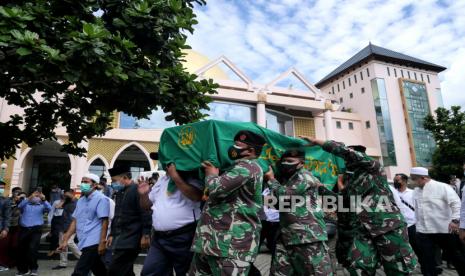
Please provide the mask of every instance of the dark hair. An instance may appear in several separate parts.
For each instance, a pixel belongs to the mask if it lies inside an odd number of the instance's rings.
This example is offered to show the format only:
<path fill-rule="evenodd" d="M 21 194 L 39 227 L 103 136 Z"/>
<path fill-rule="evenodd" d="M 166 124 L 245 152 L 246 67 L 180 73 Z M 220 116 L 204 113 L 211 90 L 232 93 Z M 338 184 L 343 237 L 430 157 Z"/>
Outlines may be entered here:
<path fill-rule="evenodd" d="M 0 180 L 0 186 L 6 186 L 6 183 L 2 180 Z"/>
<path fill-rule="evenodd" d="M 14 193 L 18 191 L 22 191 L 22 188 L 20 187 L 15 187 L 12 189 L 12 193 Z"/>
<path fill-rule="evenodd" d="M 73 189 L 68 189 L 63 192 L 67 193 L 66 192 L 74 193 L 76 191 Z"/>
<path fill-rule="evenodd" d="M 408 176 L 407 175 L 402 173 L 399 173 L 394 176 L 400 176 L 403 181 L 408 181 Z"/>
<path fill-rule="evenodd" d="M 132 179 L 132 173 L 130 172 L 126 172 L 124 173 L 123 173 L 119 176 L 123 177 L 127 177 L 128 179 Z"/>

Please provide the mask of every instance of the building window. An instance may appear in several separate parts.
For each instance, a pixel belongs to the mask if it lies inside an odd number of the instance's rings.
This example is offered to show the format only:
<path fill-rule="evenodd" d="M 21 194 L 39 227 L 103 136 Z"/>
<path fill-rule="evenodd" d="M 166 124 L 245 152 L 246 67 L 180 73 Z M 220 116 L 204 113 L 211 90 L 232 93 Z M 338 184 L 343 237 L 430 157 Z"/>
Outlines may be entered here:
<path fill-rule="evenodd" d="M 437 106 L 440 107 L 444 107 L 442 95 L 441 90 L 442 89 L 438 88 L 436 90 L 436 98 Z"/>
<path fill-rule="evenodd" d="M 340 86 L 338 82 L 337 87 L 338 92 L 340 92 Z"/>
<path fill-rule="evenodd" d="M 332 88 L 332 94 L 334 94 L 335 90 L 333 85 Z"/>
<path fill-rule="evenodd" d="M 354 82 L 357 83 L 357 76 L 358 75 L 354 74 Z"/>
<path fill-rule="evenodd" d="M 427 75 L 427 79 L 428 83 L 430 83 L 430 79 L 429 75 Z"/>
<path fill-rule="evenodd" d="M 174 121 L 169 121 L 165 119 L 171 113 L 165 113 L 160 109 L 156 110 L 153 110 L 151 114 L 149 115 L 148 119 L 137 119 L 137 118 L 124 113 L 120 113 L 120 122 L 119 126 L 123 129 L 162 129 L 170 127 L 174 127 L 176 125 Z"/>
<path fill-rule="evenodd" d="M 424 82 L 424 78 L 422 73 L 420 74 L 421 78 L 421 81 Z"/>
<path fill-rule="evenodd" d="M 348 81 L 349 86 L 351 86 L 351 80 L 349 76 Z"/>
<path fill-rule="evenodd" d="M 391 68 L 387 67 L 387 73 L 389 77 L 390 75 L 390 69 Z"/>
<path fill-rule="evenodd" d="M 417 76 L 416 72 L 414 72 L 414 76 L 415 80 L 417 80 Z"/>
<path fill-rule="evenodd" d="M 406 108 L 405 112 L 408 116 L 411 128 L 411 136 L 413 143 L 411 146 L 415 152 L 417 166 L 430 166 L 432 162 L 432 157 L 435 147 L 435 143 L 431 133 L 424 128 L 423 123 L 426 115 L 430 114 L 430 107 L 425 83 L 418 83 L 405 80 L 402 82 L 402 86 L 404 101 L 404 108 Z"/>
<path fill-rule="evenodd" d="M 364 72 L 360 71 L 360 79 L 363 80 L 363 73 Z"/>
<path fill-rule="evenodd" d="M 354 128 L 353 123 L 351 122 L 349 122 L 348 125 L 349 130 L 353 130 Z"/>
<path fill-rule="evenodd" d="M 266 126 L 267 128 L 280 133 L 284 135 L 293 136 L 294 134 L 294 130 L 293 117 L 283 113 L 277 112 L 271 110 L 267 110 L 266 115 Z"/>
<path fill-rule="evenodd" d="M 370 121 L 366 121 L 365 124 L 367 129 L 369 129 L 371 126 Z"/>
<path fill-rule="evenodd" d="M 385 80 L 380 78 L 376 78 L 371 80 L 372 91 L 375 110 L 376 115 L 376 119 L 379 135 L 381 149 L 381 153 L 383 160 L 383 166 L 392 166 L 397 164 L 395 150 L 391 120 L 387 96 L 387 93 L 385 84 Z"/>
<path fill-rule="evenodd" d="M 365 88 L 363 86 L 361 89 L 361 93 L 364 94 L 365 92 Z"/>
<path fill-rule="evenodd" d="M 341 96 L 340 101 L 340 103 L 343 103 L 343 98 Z"/>
<path fill-rule="evenodd" d="M 401 70 L 401 75 L 403 79 L 404 77 L 404 73 L 402 69 Z"/>
<path fill-rule="evenodd" d="M 336 121 L 336 127 L 337 129 L 341 129 L 342 128 L 341 121 Z"/>
<path fill-rule="evenodd" d="M 345 81 L 342 82 L 343 86 L 343 89 L 345 89 Z"/>
<path fill-rule="evenodd" d="M 256 121 L 256 108 L 252 106 L 245 105 L 233 103 L 223 102 L 213 102 L 209 104 L 210 110 L 203 110 L 203 113 L 207 115 L 206 119 L 212 119 L 226 121 L 254 122 Z"/>
<path fill-rule="evenodd" d="M 367 73 L 367 77 L 371 77 L 370 76 L 369 68 L 366 68 Z"/>
<path fill-rule="evenodd" d="M 349 95 L 352 100 L 353 97 L 353 93 L 349 93 L 351 94 Z"/>
<path fill-rule="evenodd" d="M 411 79 L 410 71 L 407 71 L 408 78 Z"/>
<path fill-rule="evenodd" d="M 396 68 L 392 69 L 394 70 L 394 75 L 397 79 L 397 72 Z"/>

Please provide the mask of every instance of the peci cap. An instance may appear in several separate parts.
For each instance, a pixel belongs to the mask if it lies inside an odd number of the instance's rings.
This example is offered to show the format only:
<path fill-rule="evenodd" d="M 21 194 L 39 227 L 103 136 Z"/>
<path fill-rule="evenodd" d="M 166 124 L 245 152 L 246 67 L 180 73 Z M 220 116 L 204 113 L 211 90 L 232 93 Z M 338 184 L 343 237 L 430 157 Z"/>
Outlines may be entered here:
<path fill-rule="evenodd" d="M 247 144 L 251 146 L 257 146 L 262 147 L 266 142 L 266 141 L 263 136 L 262 136 L 251 131 L 245 130 L 241 130 L 235 135 L 234 140 L 234 141 L 238 141 Z"/>
<path fill-rule="evenodd" d="M 427 176 L 429 176 L 429 173 L 427 168 L 421 167 L 413 167 L 412 169 L 411 167 L 410 175 Z"/>
<path fill-rule="evenodd" d="M 126 166 L 117 166 L 110 169 L 109 168 L 109 173 L 111 177 L 117 176 L 122 174 L 130 172 L 130 168 Z"/>

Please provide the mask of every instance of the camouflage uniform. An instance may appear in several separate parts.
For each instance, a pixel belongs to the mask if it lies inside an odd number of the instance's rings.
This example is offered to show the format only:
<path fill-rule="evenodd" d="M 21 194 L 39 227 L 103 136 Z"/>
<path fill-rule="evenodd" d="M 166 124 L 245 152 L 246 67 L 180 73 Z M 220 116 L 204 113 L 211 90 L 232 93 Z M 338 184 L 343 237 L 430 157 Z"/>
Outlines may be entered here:
<path fill-rule="evenodd" d="M 363 201 L 367 197 L 373 199 L 365 204 L 370 210 L 375 210 L 381 197 L 387 197 L 389 201 L 382 210 L 370 212 L 363 208 L 355 213 L 340 213 L 338 220 L 339 227 L 343 226 L 338 233 L 343 240 L 339 245 L 338 256 L 343 264 L 349 267 L 349 271 L 354 275 L 374 275 L 380 260 L 387 275 L 406 275 L 414 271 L 417 262 L 406 235 L 406 224 L 395 202 L 389 187 L 382 167 L 379 162 L 362 153 L 348 149 L 343 144 L 328 140 L 323 146 L 324 150 L 341 157 L 345 160 L 347 170 L 354 172 L 348 175 L 348 182 L 342 194 L 345 201 L 354 196 L 361 196 Z"/>
<path fill-rule="evenodd" d="M 230 269 L 234 269 L 234 275 L 247 275 L 250 263 L 254 261 L 258 253 L 259 246 L 259 236 L 261 229 L 261 223 L 259 217 L 259 213 L 262 208 L 262 190 L 263 172 L 256 160 L 238 159 L 233 167 L 220 176 L 215 175 L 207 176 L 205 181 L 209 192 L 209 196 L 198 224 L 192 248 L 195 253 L 189 275 L 226 275 Z"/>
<path fill-rule="evenodd" d="M 324 214 L 317 202 L 318 192 L 317 184 L 319 181 L 309 172 L 302 168 L 295 173 L 283 186 L 276 180 L 269 181 L 268 184 L 273 195 L 277 197 L 280 201 L 285 196 L 298 196 L 303 198 L 304 202 L 291 207 L 289 212 L 285 211 L 280 213 L 280 219 L 281 235 L 277 243 L 276 254 L 272 262 L 271 275 L 332 275 L 332 269 L 328 249 L 325 243 L 327 240 L 326 228 L 324 220 Z"/>

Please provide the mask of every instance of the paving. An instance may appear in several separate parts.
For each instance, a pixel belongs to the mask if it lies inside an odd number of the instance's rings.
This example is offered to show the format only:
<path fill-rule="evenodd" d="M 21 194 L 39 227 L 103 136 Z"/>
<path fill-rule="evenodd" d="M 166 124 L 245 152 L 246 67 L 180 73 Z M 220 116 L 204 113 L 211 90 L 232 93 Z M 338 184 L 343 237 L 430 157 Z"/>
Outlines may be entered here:
<path fill-rule="evenodd" d="M 50 276 L 67 276 L 71 275 L 74 266 L 77 261 L 70 261 L 67 269 L 60 270 L 56 271 L 51 269 L 58 264 L 58 260 L 39 260 L 39 275 Z M 264 254 L 259 255 L 255 264 L 257 268 L 261 271 L 263 276 L 268 276 L 271 258 L 270 254 Z M 445 264 L 444 269 L 443 276 L 453 276 L 458 275 L 455 271 L 445 268 Z M 0 272 L 0 276 L 11 276 L 15 275 L 16 270 L 12 270 L 5 272 Z M 136 275 L 140 275 L 140 272 L 142 268 L 142 264 L 135 264 L 135 271 Z M 340 267 L 337 272 L 337 275 L 350 275 Z M 383 276 L 385 275 L 380 269 L 376 275 Z M 412 275 L 418 276 L 422 274 L 418 271 Z"/>

